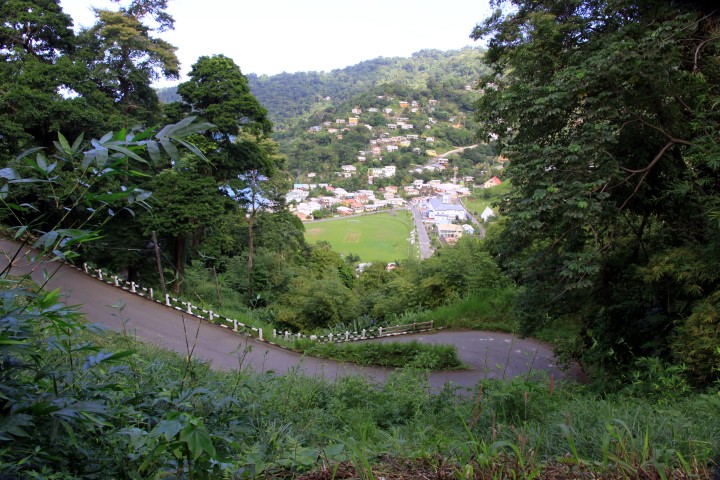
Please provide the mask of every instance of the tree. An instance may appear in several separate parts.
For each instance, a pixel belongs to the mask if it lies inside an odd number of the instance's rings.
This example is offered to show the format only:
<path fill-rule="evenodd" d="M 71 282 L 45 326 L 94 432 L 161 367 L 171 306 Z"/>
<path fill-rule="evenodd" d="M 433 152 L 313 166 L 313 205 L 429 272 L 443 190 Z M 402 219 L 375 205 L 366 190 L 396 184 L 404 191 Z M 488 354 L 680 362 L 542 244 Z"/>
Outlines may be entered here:
<path fill-rule="evenodd" d="M 200 174 L 169 169 L 162 172 L 154 177 L 148 187 L 153 193 L 151 204 L 155 213 L 147 220 L 146 235 L 155 230 L 160 236 L 170 237 L 173 243 L 175 272 L 178 278 L 173 287 L 175 292 L 179 293 L 184 273 L 184 266 L 187 259 L 187 243 L 195 244 L 205 230 L 211 228 L 225 207 L 223 197 L 219 194 L 217 184 L 210 178 Z"/>
<path fill-rule="evenodd" d="M 39 1 L 26 1 L 16 0 L 0 3 L 0 86 L 0 154 L 8 160 L 27 148 L 39 144 L 48 147 L 57 136 L 48 133 L 48 125 L 62 121 L 55 118 L 55 109 L 62 99 L 58 91 L 67 77 L 71 64 L 61 60 L 72 52 L 75 40 L 71 17 L 63 13 L 58 1 L 49 0 Z"/>
<path fill-rule="evenodd" d="M 224 143 L 230 144 L 241 130 L 261 136 L 271 133 L 272 125 L 267 118 L 267 112 L 251 93 L 247 79 L 233 60 L 222 55 L 210 56 L 203 56 L 194 64 L 189 74 L 189 80 L 178 85 L 178 93 L 186 103 L 192 106 L 194 113 L 216 125 L 216 131 Z"/>
<path fill-rule="evenodd" d="M 477 104 L 477 116 L 484 138 L 498 136 L 500 149 L 511 161 L 506 173 L 514 188 L 499 207 L 508 220 L 500 252 L 503 265 L 526 289 L 519 305 L 526 332 L 542 327 L 543 319 L 580 317 L 583 328 L 583 359 L 594 367 L 617 371 L 642 356 L 671 357 L 672 343 L 677 330 L 702 299 L 718 289 L 720 265 L 718 242 L 718 174 L 720 150 L 713 139 L 719 127 L 714 107 L 720 88 L 720 63 L 718 59 L 718 11 L 704 11 L 693 5 L 671 6 L 660 0 L 643 2 L 621 1 L 518 0 L 509 14 L 498 11 L 473 31 L 474 38 L 490 37 L 486 58 L 494 70 L 480 82 L 484 93 Z M 678 253 L 685 248 L 704 259 L 705 267 Z"/>
<path fill-rule="evenodd" d="M 96 10 L 98 21 L 93 27 L 82 32 L 79 36 L 82 46 L 80 56 L 90 70 L 92 79 L 101 91 L 110 98 L 121 112 L 146 124 L 156 122 L 159 110 L 159 105 L 156 93 L 151 87 L 152 82 L 161 78 L 174 79 L 179 78 L 179 62 L 175 53 L 176 48 L 164 40 L 150 36 L 151 29 L 140 21 L 144 10 L 132 7 L 116 12 L 105 10 Z M 168 26 L 173 24 L 166 21 L 163 25 Z M 159 12 L 167 20 L 166 14 Z"/>
<path fill-rule="evenodd" d="M 272 208 L 278 210 L 284 208 L 284 194 L 287 184 L 280 173 L 284 160 L 278 153 L 277 144 L 268 138 L 273 125 L 267 118 L 267 112 L 251 93 L 246 78 L 232 59 L 220 55 L 209 57 L 201 57 L 194 65 L 189 75 L 190 79 L 178 86 L 178 92 L 185 102 L 198 114 L 215 125 L 215 129 L 205 139 L 215 143 L 210 154 L 211 168 L 206 169 L 228 192 L 237 205 L 246 212 L 248 227 L 248 255 L 247 260 L 248 284 L 248 297 L 251 302 L 254 296 L 253 285 L 253 264 L 255 221 L 260 212 Z"/>

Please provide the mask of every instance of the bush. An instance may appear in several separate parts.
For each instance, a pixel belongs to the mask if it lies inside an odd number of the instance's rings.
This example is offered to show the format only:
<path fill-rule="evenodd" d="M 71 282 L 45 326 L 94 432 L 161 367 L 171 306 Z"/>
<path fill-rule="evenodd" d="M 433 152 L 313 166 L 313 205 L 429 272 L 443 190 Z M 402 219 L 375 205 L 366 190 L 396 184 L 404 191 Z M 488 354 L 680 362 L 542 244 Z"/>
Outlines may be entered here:
<path fill-rule="evenodd" d="M 375 365 L 387 367 L 404 367 L 408 366 L 419 369 L 437 370 L 462 368 L 462 364 L 459 360 L 454 346 L 422 344 L 415 341 L 407 343 L 387 343 L 371 342 L 349 343 L 322 343 L 304 339 L 298 339 L 293 344 L 293 349 L 315 357 L 331 359 L 342 362 L 350 362 L 362 365 Z"/>

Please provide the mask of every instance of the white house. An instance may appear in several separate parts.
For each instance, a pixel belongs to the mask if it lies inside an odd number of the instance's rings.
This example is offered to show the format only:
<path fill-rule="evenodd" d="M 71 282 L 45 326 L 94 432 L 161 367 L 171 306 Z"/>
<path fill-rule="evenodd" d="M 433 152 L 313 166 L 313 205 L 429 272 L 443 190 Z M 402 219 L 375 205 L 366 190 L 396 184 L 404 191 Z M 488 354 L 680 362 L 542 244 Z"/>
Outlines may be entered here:
<path fill-rule="evenodd" d="M 436 215 L 446 216 L 454 220 L 465 221 L 467 217 L 465 209 L 460 205 L 449 203 L 444 203 L 440 198 L 434 197 L 428 201 L 428 218 L 434 219 Z"/>
<path fill-rule="evenodd" d="M 491 208 L 490 207 L 486 207 L 484 211 L 482 212 L 481 217 L 483 221 L 486 221 L 491 217 L 495 216 L 495 214 Z"/>

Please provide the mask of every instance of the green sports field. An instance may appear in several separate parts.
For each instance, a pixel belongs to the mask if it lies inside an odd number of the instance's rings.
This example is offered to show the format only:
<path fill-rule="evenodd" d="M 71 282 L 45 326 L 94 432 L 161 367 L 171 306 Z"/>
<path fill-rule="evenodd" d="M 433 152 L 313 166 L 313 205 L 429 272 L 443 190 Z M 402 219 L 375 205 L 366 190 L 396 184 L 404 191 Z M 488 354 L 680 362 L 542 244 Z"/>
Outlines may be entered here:
<path fill-rule="evenodd" d="M 306 223 L 305 228 L 305 237 L 307 242 L 312 244 L 318 241 L 326 241 L 330 243 L 334 250 L 342 254 L 358 254 L 362 262 L 392 262 L 396 260 L 404 260 L 415 254 L 416 244 L 411 248 L 408 239 L 414 226 L 409 212 L 405 210 L 400 210 L 392 213 L 381 213 L 358 216 L 348 218 L 344 217 L 327 221 Z"/>

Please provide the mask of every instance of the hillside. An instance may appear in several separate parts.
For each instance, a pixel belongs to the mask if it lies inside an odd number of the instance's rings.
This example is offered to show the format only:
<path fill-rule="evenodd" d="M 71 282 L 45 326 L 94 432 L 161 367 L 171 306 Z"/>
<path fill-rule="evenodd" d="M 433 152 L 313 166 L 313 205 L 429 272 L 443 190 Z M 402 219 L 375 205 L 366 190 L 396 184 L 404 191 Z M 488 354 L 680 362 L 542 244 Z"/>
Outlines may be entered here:
<path fill-rule="evenodd" d="M 428 89 L 429 93 L 438 94 L 452 88 L 476 83 L 484 67 L 480 59 L 483 50 L 472 48 L 453 51 L 422 50 L 409 57 L 378 58 L 347 67 L 326 72 L 310 72 L 284 73 L 270 76 L 251 73 L 246 74 L 253 94 L 269 112 L 270 119 L 279 127 L 296 118 L 327 107 L 329 101 L 336 105 L 377 87 L 390 86 L 396 89 L 400 86 L 409 89 Z M 160 102 L 167 103 L 179 100 L 174 86 L 157 90 Z"/>
<path fill-rule="evenodd" d="M 268 115 L 275 125 L 274 136 L 288 160 L 287 167 L 296 181 L 324 182 L 354 189 L 368 187 L 368 169 L 394 166 L 400 181 L 407 182 L 420 178 L 450 178 L 453 170 L 440 167 L 433 170 L 419 168 L 433 163 L 433 157 L 459 146 L 467 146 L 476 143 L 473 109 L 479 95 L 474 86 L 486 68 L 482 63 L 482 49 L 467 48 L 453 51 L 421 50 L 410 57 L 379 58 L 328 72 L 282 73 L 274 76 L 246 74 L 254 95 L 268 111 Z M 485 147 L 468 151 L 452 165 L 459 168 L 458 175 L 469 176 L 482 180 L 490 177 L 495 155 L 493 148 Z M 170 102 L 179 100 L 174 87 L 157 92 L 162 102 Z M 354 174 L 341 173 L 344 165 L 354 165 Z"/>

